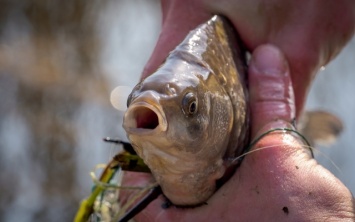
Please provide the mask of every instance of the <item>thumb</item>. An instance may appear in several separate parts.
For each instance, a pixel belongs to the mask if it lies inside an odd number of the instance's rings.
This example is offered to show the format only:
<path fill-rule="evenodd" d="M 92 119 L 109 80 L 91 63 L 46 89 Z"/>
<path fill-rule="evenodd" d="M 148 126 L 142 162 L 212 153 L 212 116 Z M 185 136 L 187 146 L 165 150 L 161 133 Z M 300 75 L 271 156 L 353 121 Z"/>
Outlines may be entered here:
<path fill-rule="evenodd" d="M 295 117 L 295 110 L 294 95 L 289 68 L 288 64 L 282 52 L 276 47 L 267 43 L 266 45 L 262 45 L 255 49 L 252 55 L 249 67 L 249 84 L 250 96 L 251 118 L 251 123 L 252 137 L 255 137 L 256 133 L 261 130 L 262 127 L 271 122 L 275 122 L 277 120 L 283 120 L 289 123 L 291 123 Z"/>

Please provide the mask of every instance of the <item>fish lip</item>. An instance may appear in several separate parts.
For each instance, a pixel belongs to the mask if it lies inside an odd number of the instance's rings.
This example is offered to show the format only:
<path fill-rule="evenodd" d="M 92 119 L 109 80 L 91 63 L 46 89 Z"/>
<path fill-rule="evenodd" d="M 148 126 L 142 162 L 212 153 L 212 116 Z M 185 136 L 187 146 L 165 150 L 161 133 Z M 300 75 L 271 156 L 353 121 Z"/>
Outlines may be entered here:
<path fill-rule="evenodd" d="M 154 105 L 157 103 L 154 101 L 155 104 L 153 105 L 146 101 L 134 101 L 129 107 L 125 113 L 124 118 L 123 126 L 127 133 L 129 134 L 133 134 L 146 135 L 155 134 L 159 132 L 162 132 L 167 130 L 167 123 L 165 114 L 160 105 Z M 150 109 L 157 115 L 159 124 L 156 128 L 152 129 L 148 129 L 138 128 L 130 126 L 133 122 L 127 122 L 131 119 L 135 119 L 131 116 L 129 115 L 134 115 L 134 111 L 139 108 L 144 107 Z"/>

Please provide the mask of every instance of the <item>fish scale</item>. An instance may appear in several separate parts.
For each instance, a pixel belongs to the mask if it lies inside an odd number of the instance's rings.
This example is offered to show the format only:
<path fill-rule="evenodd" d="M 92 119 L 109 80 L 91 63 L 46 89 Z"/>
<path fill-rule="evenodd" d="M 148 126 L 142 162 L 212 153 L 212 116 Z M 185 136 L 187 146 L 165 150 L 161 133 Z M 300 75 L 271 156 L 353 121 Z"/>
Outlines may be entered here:
<path fill-rule="evenodd" d="M 217 189 L 216 182 L 225 176 L 227 168 L 231 167 L 226 160 L 241 154 L 248 141 L 249 123 L 248 97 L 246 88 L 245 63 L 245 56 L 244 51 L 240 46 L 237 36 L 229 21 L 220 16 L 214 16 L 208 21 L 190 32 L 184 40 L 170 53 L 168 57 L 158 70 L 138 84 L 132 92 L 128 101 L 128 108 L 125 114 L 123 126 L 137 154 L 144 154 L 142 157 L 161 187 L 164 194 L 173 204 L 185 206 L 193 206 L 205 202 Z M 137 120 L 145 119 L 144 124 L 137 125 Z M 153 111 L 148 115 L 147 108 Z M 173 86 L 174 90 L 169 90 L 169 86 Z M 149 116 L 156 114 L 155 119 Z"/>

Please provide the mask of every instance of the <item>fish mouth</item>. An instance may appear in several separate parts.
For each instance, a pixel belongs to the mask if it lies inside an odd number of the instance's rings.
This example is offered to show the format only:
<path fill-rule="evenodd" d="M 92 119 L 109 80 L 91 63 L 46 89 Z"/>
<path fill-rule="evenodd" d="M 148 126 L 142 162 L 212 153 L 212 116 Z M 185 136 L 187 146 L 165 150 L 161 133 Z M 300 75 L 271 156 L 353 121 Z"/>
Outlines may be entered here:
<path fill-rule="evenodd" d="M 139 101 L 131 104 L 125 114 L 124 119 L 123 126 L 125 130 L 129 133 L 136 134 L 151 134 L 159 132 L 166 131 L 167 127 L 166 117 L 160 106 L 154 105 L 148 102 L 144 101 Z"/>

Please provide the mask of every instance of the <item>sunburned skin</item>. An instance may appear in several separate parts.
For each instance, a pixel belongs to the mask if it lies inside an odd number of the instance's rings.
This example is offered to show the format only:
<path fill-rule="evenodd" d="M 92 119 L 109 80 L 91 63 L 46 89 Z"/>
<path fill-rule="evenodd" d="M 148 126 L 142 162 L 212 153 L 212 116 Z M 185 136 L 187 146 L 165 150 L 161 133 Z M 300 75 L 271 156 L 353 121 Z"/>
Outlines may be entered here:
<path fill-rule="evenodd" d="M 154 73 L 145 79 L 134 88 L 128 100 L 128 108 L 125 114 L 123 126 L 137 154 L 141 157 L 151 170 L 154 177 L 161 187 L 166 197 L 175 205 L 192 206 L 200 204 L 207 200 L 216 190 L 216 181 L 225 175 L 226 168 L 230 167 L 227 160 L 241 154 L 248 140 L 248 131 L 249 119 L 247 102 L 248 98 L 244 80 L 244 74 L 245 64 L 243 60 L 242 50 L 238 48 L 236 37 L 228 21 L 221 17 L 215 15 L 212 19 L 190 32 L 183 42 L 173 50 L 162 66 Z"/>

